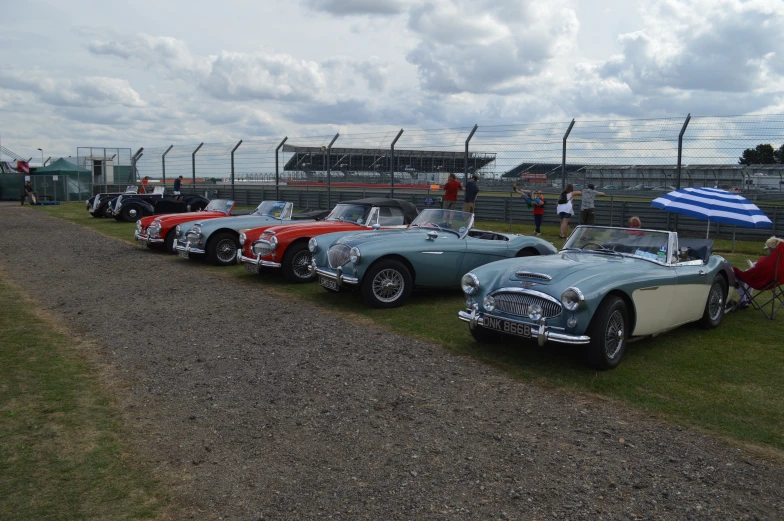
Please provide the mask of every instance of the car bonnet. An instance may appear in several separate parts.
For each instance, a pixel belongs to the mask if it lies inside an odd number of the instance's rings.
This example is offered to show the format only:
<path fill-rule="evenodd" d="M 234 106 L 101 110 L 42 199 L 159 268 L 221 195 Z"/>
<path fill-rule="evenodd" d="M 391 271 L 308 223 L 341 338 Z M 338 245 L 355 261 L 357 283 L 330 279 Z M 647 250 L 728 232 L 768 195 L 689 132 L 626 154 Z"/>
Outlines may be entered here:
<path fill-rule="evenodd" d="M 612 255 L 576 252 L 562 253 L 544 256 L 527 257 L 519 262 L 512 264 L 502 276 L 501 280 L 518 282 L 527 281 L 533 281 L 540 284 L 557 284 L 567 279 L 575 283 L 597 275 L 611 273 L 615 276 L 625 271 L 641 269 L 639 263 L 651 264 L 647 261 Z"/>

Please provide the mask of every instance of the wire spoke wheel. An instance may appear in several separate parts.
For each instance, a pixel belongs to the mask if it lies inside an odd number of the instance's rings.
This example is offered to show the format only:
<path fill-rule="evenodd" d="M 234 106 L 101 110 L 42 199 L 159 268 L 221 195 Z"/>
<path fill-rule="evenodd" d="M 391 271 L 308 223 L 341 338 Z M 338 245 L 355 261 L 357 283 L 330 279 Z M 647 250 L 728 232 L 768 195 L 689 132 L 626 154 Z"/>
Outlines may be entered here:
<path fill-rule="evenodd" d="M 372 290 L 375 297 L 380 301 L 386 303 L 395 302 L 403 293 L 405 285 L 403 277 L 397 270 L 391 269 L 383 269 L 373 278 Z"/>
<path fill-rule="evenodd" d="M 308 250 L 304 250 L 297 253 L 292 260 L 292 270 L 296 276 L 302 279 L 309 279 L 313 276 L 310 271 L 310 266 L 312 258 L 312 254 Z"/>
<path fill-rule="evenodd" d="M 608 317 L 605 333 L 605 350 L 607 358 L 611 360 L 615 359 L 623 345 L 624 337 L 624 319 L 621 311 L 616 310 Z"/>
<path fill-rule="evenodd" d="M 708 299 L 708 310 L 710 318 L 714 321 L 717 320 L 724 311 L 723 290 L 721 286 L 717 284 L 714 284 L 711 289 Z"/>
<path fill-rule="evenodd" d="M 236 250 L 234 241 L 230 239 L 222 239 L 216 246 L 216 253 L 219 260 L 224 263 L 228 263 L 233 261 L 236 255 Z"/>

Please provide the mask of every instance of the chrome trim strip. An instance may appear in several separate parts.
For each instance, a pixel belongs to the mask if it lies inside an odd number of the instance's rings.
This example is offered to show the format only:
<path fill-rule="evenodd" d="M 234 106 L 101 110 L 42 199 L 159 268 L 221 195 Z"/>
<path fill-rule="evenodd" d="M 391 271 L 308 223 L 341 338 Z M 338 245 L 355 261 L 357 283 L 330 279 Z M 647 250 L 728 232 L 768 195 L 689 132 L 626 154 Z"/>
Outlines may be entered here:
<path fill-rule="evenodd" d="M 651 291 L 659 289 L 659 286 L 651 286 L 653 287 L 640 288 L 639 291 Z"/>
<path fill-rule="evenodd" d="M 444 253 L 445 252 L 439 251 L 424 251 L 420 253 L 427 254 L 440 255 Z"/>
<path fill-rule="evenodd" d="M 336 273 L 316 267 L 316 274 L 331 279 L 338 281 L 338 285 L 345 284 L 350 284 L 354 285 L 360 283 L 358 278 Z"/>
<path fill-rule="evenodd" d="M 541 320 L 538 329 L 534 324 L 488 314 L 480 314 L 475 312 L 459 311 L 457 316 L 460 320 L 484 327 L 484 320 L 485 316 L 524 325 L 531 326 L 531 338 L 540 340 L 540 344 L 549 341 L 560 343 L 575 345 L 582 345 L 590 343 L 591 339 L 586 335 L 573 335 L 551 332 L 552 328 L 548 328 Z"/>
<path fill-rule="evenodd" d="M 552 276 L 545 274 L 540 273 L 523 271 L 515 272 L 515 276 L 521 278 L 526 277 L 539 279 L 544 280 L 548 280 L 548 281 L 552 280 Z"/>

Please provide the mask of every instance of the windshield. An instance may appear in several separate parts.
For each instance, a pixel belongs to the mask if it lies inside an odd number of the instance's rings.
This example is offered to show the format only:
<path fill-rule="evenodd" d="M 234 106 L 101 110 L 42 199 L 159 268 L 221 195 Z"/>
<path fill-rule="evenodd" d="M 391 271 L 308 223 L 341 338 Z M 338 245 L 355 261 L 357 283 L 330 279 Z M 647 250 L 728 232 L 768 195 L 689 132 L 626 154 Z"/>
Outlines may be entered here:
<path fill-rule="evenodd" d="M 220 212 L 228 215 L 230 212 L 234 204 L 234 200 L 228 200 L 216 199 L 211 201 L 204 209 L 206 211 Z"/>
<path fill-rule="evenodd" d="M 254 211 L 252 214 L 257 215 L 268 216 L 281 219 L 285 218 L 286 209 L 287 203 L 282 201 L 263 201 Z"/>
<path fill-rule="evenodd" d="M 432 228 L 437 230 L 450 231 L 460 236 L 464 236 L 470 229 L 473 224 L 473 214 L 461 211 L 438 209 L 424 209 L 412 222 L 411 227 Z"/>
<path fill-rule="evenodd" d="M 632 228 L 593 227 L 585 226 L 579 226 L 572 233 L 564 246 L 564 250 L 576 249 L 598 253 L 620 254 L 642 258 L 664 264 L 668 262 L 669 232 Z"/>
<path fill-rule="evenodd" d="M 371 206 L 347 204 L 338 204 L 332 211 L 327 218 L 327 220 L 334 221 L 343 221 L 361 225 L 367 224 L 367 219 L 372 208 Z"/>

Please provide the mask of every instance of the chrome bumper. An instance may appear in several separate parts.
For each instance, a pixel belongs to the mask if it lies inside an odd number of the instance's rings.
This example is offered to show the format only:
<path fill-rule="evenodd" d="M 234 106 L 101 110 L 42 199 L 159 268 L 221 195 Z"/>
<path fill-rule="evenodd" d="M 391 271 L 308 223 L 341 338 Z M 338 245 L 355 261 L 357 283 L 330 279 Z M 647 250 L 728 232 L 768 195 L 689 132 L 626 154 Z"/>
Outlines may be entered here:
<path fill-rule="evenodd" d="M 315 272 L 318 276 L 322 276 L 329 279 L 336 280 L 339 287 L 340 286 L 346 284 L 356 285 L 359 283 L 359 279 L 355 277 L 344 275 L 340 269 L 334 272 L 329 270 L 316 267 Z"/>
<path fill-rule="evenodd" d="M 282 263 L 261 260 L 261 256 L 253 257 L 244 256 L 242 253 L 243 249 L 238 249 L 237 254 L 237 264 L 243 264 L 241 263 L 257 265 L 261 267 L 280 268 Z"/>
<path fill-rule="evenodd" d="M 549 341 L 560 343 L 576 345 L 582 345 L 590 343 L 590 337 L 586 335 L 571 335 L 552 331 L 546 324 L 544 319 L 540 320 L 537 326 L 529 323 L 489 314 L 482 314 L 474 310 L 470 312 L 466 311 L 458 311 L 458 318 L 463 321 L 467 322 L 473 327 L 480 326 L 484 326 L 484 317 L 486 316 L 531 327 L 531 337 L 536 339 L 540 346 Z M 489 329 L 495 332 L 495 329 Z"/>
<path fill-rule="evenodd" d="M 174 249 L 180 252 L 198 254 L 205 254 L 206 252 L 205 250 L 191 246 L 190 241 L 184 244 L 180 243 L 178 239 L 175 239 L 174 244 Z"/>
<path fill-rule="evenodd" d="M 141 242 L 154 244 L 159 243 L 163 243 L 165 239 L 159 238 L 150 238 L 145 234 L 140 234 L 137 230 L 134 234 L 135 240 Z"/>

